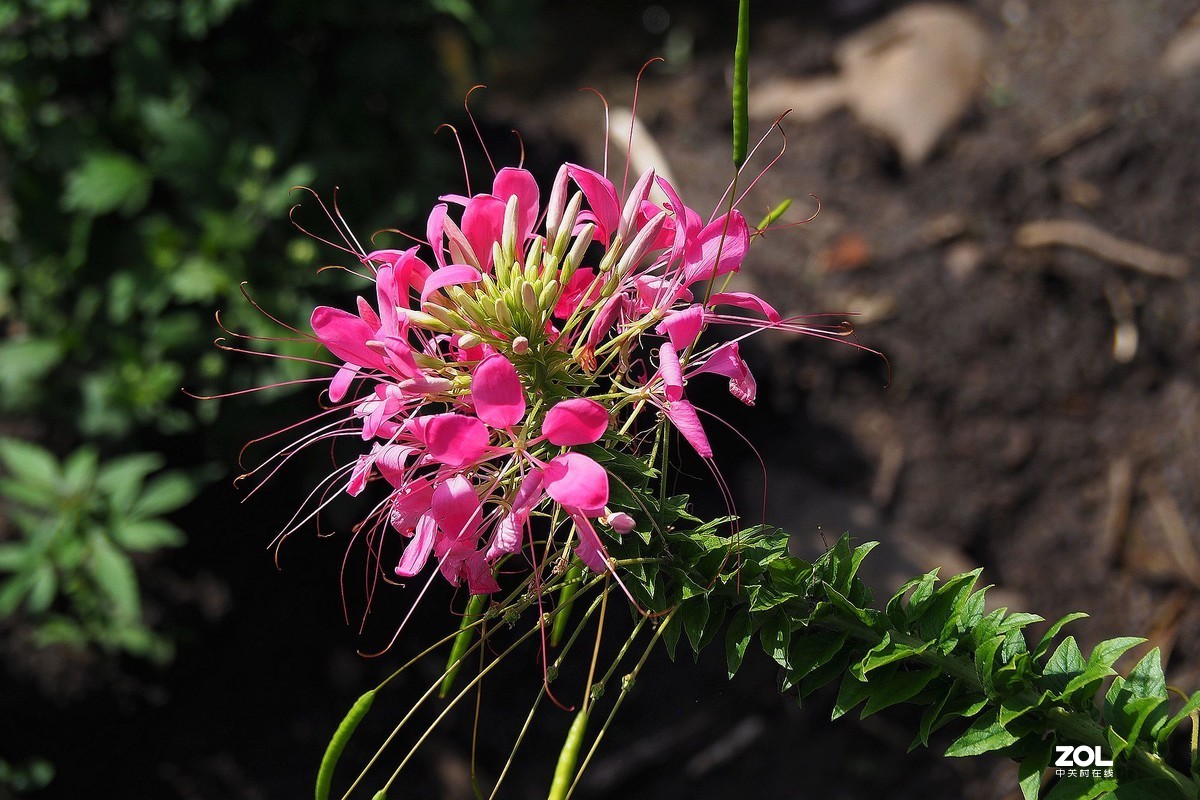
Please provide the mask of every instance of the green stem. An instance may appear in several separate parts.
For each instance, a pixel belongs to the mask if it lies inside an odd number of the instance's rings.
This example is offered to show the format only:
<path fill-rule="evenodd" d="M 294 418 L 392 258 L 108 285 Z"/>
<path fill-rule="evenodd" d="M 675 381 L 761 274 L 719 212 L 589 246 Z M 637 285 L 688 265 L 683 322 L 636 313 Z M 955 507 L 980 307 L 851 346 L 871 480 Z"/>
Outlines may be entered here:
<path fill-rule="evenodd" d="M 460 624 L 460 630 L 454 642 L 447 664 L 447 672 L 441 684 L 438 696 L 444 699 L 452 688 L 461 665 L 463 656 L 471 645 L 475 634 L 476 623 L 482 615 L 488 600 L 488 595 L 478 594 L 472 595 Z"/>

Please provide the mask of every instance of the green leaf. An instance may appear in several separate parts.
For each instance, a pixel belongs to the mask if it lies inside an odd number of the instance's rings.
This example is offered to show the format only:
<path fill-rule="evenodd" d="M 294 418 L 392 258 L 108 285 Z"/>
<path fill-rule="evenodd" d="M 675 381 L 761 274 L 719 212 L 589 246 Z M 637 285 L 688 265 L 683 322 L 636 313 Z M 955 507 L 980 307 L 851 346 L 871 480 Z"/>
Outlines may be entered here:
<path fill-rule="evenodd" d="M 886 708 L 909 700 L 915 697 L 927 687 L 929 683 L 942 674 L 939 667 L 933 666 L 918 670 L 899 670 L 888 682 L 872 693 L 860 717 L 864 718 Z"/>
<path fill-rule="evenodd" d="M 131 517 L 143 519 L 157 516 L 177 510 L 192 500 L 195 496 L 198 488 L 194 480 L 180 473 L 169 473 L 160 476 L 151 481 L 141 495 L 135 502 L 130 512 Z"/>
<path fill-rule="evenodd" d="M 98 587 L 111 603 L 112 615 L 116 620 L 135 621 L 140 617 L 140 600 L 135 572 L 129 559 L 103 534 L 93 534 L 89 539 L 91 554 L 88 567 Z"/>
<path fill-rule="evenodd" d="M 734 676 L 740 667 L 753 632 L 753 626 L 749 614 L 745 608 L 740 608 L 732 619 L 727 633 L 726 650 L 728 672 L 730 679 Z"/>
<path fill-rule="evenodd" d="M 1044 800 L 1092 800 L 1113 791 L 1118 785 L 1117 778 L 1098 778 L 1062 777 L 1044 798 Z"/>
<path fill-rule="evenodd" d="M 61 474 L 58 462 L 50 452 L 30 442 L 11 438 L 0 438 L 0 459 L 9 473 L 19 481 L 45 488 L 56 489 L 61 481 Z"/>
<path fill-rule="evenodd" d="M 1059 646 L 1051 656 L 1046 665 L 1043 672 L 1043 683 L 1046 688 L 1054 693 L 1056 697 L 1061 695 L 1071 680 L 1082 673 L 1087 665 L 1073 636 L 1068 636 Z"/>
<path fill-rule="evenodd" d="M 682 604 L 681 613 L 683 627 L 687 634 L 688 639 L 695 653 L 699 654 L 705 626 L 709 618 L 710 612 L 708 595 L 702 594 L 688 599 Z"/>
<path fill-rule="evenodd" d="M 949 757 L 973 756 L 1005 748 L 1017 742 L 1019 737 L 1005 729 L 999 721 L 997 712 L 994 712 L 979 718 L 946 750 L 945 755 Z"/>
<path fill-rule="evenodd" d="M 1188 796 L 1182 792 L 1177 784 L 1164 779 L 1142 779 L 1118 784 L 1109 796 L 1107 800 L 1185 800 Z"/>
<path fill-rule="evenodd" d="M 1049 649 L 1054 639 L 1063 628 L 1068 624 L 1076 620 L 1087 618 L 1087 614 L 1080 612 L 1074 612 L 1063 617 L 1051 625 L 1039 642 L 1038 646 L 1034 649 L 1034 656 L 1035 660 L 1040 660 Z"/>
<path fill-rule="evenodd" d="M 802 629 L 793 632 L 789 649 L 788 659 L 790 666 L 784 680 L 784 690 L 789 689 L 815 670 L 825 664 L 841 650 L 848 634 L 843 631 L 810 630 Z"/>
<path fill-rule="evenodd" d="M 89 491 L 96 476 L 98 465 L 98 455 L 95 448 L 86 446 L 78 449 L 66 458 L 63 468 L 63 488 L 69 493 L 83 493 Z"/>
<path fill-rule="evenodd" d="M 113 507 L 123 514 L 129 510 L 140 492 L 146 477 L 163 466 L 164 460 L 161 455 L 153 453 L 136 453 L 115 458 L 105 462 L 101 467 L 96 480 L 97 489 L 110 497 Z"/>
<path fill-rule="evenodd" d="M 1054 741 L 1051 737 L 1036 744 L 1035 749 L 1020 761 L 1018 769 L 1018 781 L 1024 800 L 1038 800 L 1041 786 L 1045 771 L 1049 765 L 1054 752 Z"/>
<path fill-rule="evenodd" d="M 67 175 L 63 198 L 63 207 L 70 211 L 80 211 L 95 217 L 118 209 L 126 215 L 131 215 L 142 209 L 148 199 L 151 185 L 151 176 L 149 170 L 139 162 L 123 154 L 115 152 L 94 152 L 87 155 L 81 165 Z"/>
<path fill-rule="evenodd" d="M 58 591 L 58 577 L 51 563 L 41 563 L 33 573 L 31 586 L 26 601 L 26 607 L 33 614 L 37 615 L 46 612 L 54 601 Z"/>
<path fill-rule="evenodd" d="M 760 640 L 764 650 L 777 664 L 786 669 L 788 668 L 788 656 L 791 634 L 791 624 L 787 615 L 782 613 L 774 613 L 767 617 L 759 629 Z"/>
<path fill-rule="evenodd" d="M 852 674 L 846 674 L 842 680 L 832 713 L 831 718 L 835 720 L 851 711 L 869 696 L 873 688 L 871 680 L 861 680 Z"/>
<path fill-rule="evenodd" d="M 1156 739 L 1160 745 L 1164 744 L 1171 734 L 1183 720 L 1188 718 L 1191 713 L 1200 707 L 1200 690 L 1187 699 L 1184 706 L 1157 732 Z"/>
<path fill-rule="evenodd" d="M 149 552 L 165 547 L 175 547 L 182 546 L 186 540 L 184 533 L 176 526 L 161 520 L 142 520 L 140 521 L 128 521 L 114 526 L 109 532 L 116 542 L 124 549 L 136 552 Z"/>
<path fill-rule="evenodd" d="M 22 545 L 11 543 L 0 544 L 0 572 L 16 572 L 26 568 L 31 558 L 32 554 L 30 549 Z"/>

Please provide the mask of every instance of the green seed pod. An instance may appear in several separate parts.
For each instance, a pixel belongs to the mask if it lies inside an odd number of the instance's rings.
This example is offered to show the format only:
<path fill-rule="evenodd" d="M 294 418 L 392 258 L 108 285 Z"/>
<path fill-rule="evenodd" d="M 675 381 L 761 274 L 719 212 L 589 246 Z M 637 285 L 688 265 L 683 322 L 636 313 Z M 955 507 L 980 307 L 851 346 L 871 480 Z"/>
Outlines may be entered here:
<path fill-rule="evenodd" d="M 333 735 L 320 764 L 315 789 L 315 800 L 325 800 L 329 797 L 334 770 L 350 738 L 371 707 L 376 694 L 376 690 L 371 690 L 360 697 L 354 704 Z"/>
<path fill-rule="evenodd" d="M 547 800 L 565 800 L 574 780 L 579 754 L 581 750 L 588 720 L 588 710 L 582 710 L 578 712 L 569 730 L 557 763 L 549 795 Z"/>

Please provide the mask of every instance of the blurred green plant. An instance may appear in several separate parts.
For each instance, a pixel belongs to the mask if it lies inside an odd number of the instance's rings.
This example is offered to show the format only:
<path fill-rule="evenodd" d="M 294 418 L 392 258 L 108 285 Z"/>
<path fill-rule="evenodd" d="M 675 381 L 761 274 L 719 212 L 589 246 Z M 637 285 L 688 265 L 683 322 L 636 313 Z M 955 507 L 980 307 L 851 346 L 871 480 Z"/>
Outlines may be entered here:
<path fill-rule="evenodd" d="M 38 791 L 50 784 L 54 777 L 55 771 L 53 764 L 46 759 L 36 758 L 18 763 L 12 763 L 0 757 L 0 798 L 8 797 L 7 791 L 19 795 Z"/>
<path fill-rule="evenodd" d="M 308 184 L 328 195 L 337 181 L 355 186 L 354 196 L 340 198 L 342 210 L 358 230 L 405 224 L 457 167 L 451 144 L 428 135 L 459 104 L 463 74 L 446 81 L 447 71 L 479 73 L 478 58 L 446 64 L 447 37 L 459 42 L 458 55 L 493 42 L 519 46 L 537 0 L 391 2 L 370 0 L 346 7 L 295 0 L 256 4 L 235 0 L 17 0 L 0 4 L 0 331 L 0 410 L 37 415 L 86 436 L 122 437 L 145 427 L 175 434 L 218 409 L 212 402 L 197 409 L 178 392 L 181 385 L 204 392 L 281 381 L 304 374 L 295 362 L 261 359 L 236 364 L 211 347 L 214 310 L 232 327 L 253 336 L 280 335 L 277 327 L 238 296 L 239 282 L 248 281 L 257 301 L 281 319 L 297 322 L 313 304 L 318 245 L 286 220 L 295 185 Z M 333 225 L 310 202 L 297 219 L 316 234 L 338 241 Z"/>
<path fill-rule="evenodd" d="M 0 440 L 0 461 L 7 474 L 0 481 L 0 494 L 9 506 L 7 515 L 11 525 L 7 540 L 0 541 L 0 619 L 20 613 L 34 623 L 40 644 L 63 643 L 80 647 L 95 645 L 109 653 L 123 652 L 161 662 L 171 659 L 171 641 L 146 627 L 133 556 L 183 544 L 183 532 L 161 517 L 191 502 L 197 491 L 197 481 L 178 471 L 159 472 L 165 462 L 160 455 L 144 453 L 121 456 L 101 463 L 94 447 L 82 447 L 60 462 L 53 454 L 29 442 L 8 438 Z"/>

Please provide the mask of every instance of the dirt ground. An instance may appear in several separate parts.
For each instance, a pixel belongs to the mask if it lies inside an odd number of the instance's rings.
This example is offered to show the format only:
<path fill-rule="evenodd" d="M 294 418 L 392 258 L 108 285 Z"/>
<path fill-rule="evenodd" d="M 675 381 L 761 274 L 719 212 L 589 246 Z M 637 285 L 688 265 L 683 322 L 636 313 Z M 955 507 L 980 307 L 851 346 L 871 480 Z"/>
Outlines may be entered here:
<path fill-rule="evenodd" d="M 792 222 L 822 208 L 813 221 L 757 240 L 742 279 L 786 313 L 852 312 L 857 341 L 886 355 L 886 360 L 842 343 L 769 335 L 753 339 L 750 362 L 760 381 L 760 405 L 742 409 L 719 385 L 699 401 L 727 417 L 758 445 L 770 476 L 766 518 L 793 531 L 796 551 L 810 556 L 841 532 L 884 542 L 866 572 L 883 594 L 911 575 L 940 565 L 946 574 L 982 566 L 997 602 L 1052 618 L 1081 609 L 1092 616 L 1074 627 L 1081 644 L 1136 632 L 1164 651 L 1169 682 L 1194 692 L 1200 683 L 1200 259 L 1200 71 L 1168 78 L 1158 59 L 1196 7 L 1186 0 L 976 0 L 961 4 L 976 14 L 991 48 L 982 85 L 923 165 L 904 166 L 889 144 L 844 109 L 816 121 L 786 120 L 787 152 L 744 201 L 750 221 L 785 197 L 794 198 Z M 124 796 L 273 798 L 305 794 L 332 726 L 357 695 L 389 666 L 358 659 L 329 586 L 341 544 L 312 541 L 289 550 L 283 575 L 271 573 L 264 538 L 290 500 L 268 494 L 257 508 L 237 512 L 240 534 L 222 530 L 189 546 L 169 583 L 224 605 L 173 623 L 192 632 L 167 676 L 137 675 L 112 699 L 34 712 L 15 703 L 25 730 L 57 730 L 24 743 L 32 754 L 64 746 L 77 752 L 43 796 L 80 796 L 118 775 Z M 947 760 L 937 748 L 904 753 L 916 727 L 911 713 L 829 723 L 832 694 L 819 694 L 801 708 L 775 692 L 775 671 L 759 657 L 730 683 L 717 647 L 694 664 L 656 658 L 614 725 L 578 796 L 608 798 L 1017 798 L 1015 766 L 999 759 Z M 684 197 L 699 209 L 716 204 L 728 179 L 728 29 L 683 3 L 663 6 L 670 22 L 600 5 L 555 11 L 580 43 L 501 66 L 481 113 L 487 124 L 521 129 L 532 161 L 599 157 L 601 110 L 581 84 L 599 88 L 613 105 L 628 104 L 638 64 L 661 46 L 673 62 L 647 72 L 638 114 L 664 150 Z M 830 73 L 837 42 L 900 4 L 831 1 L 798 13 L 785 3 L 764 3 L 754 27 L 751 84 Z M 1075 246 L 1028 247 L 1017 233 L 1027 222 L 1067 219 L 1184 260 L 1187 274 L 1166 278 Z M 467 797 L 464 719 L 433 740 L 401 797 Z M 567 722 L 541 722 L 527 768 L 510 779 L 511 797 L 543 793 Z M 741 510 L 753 522 L 760 506 L 759 468 L 745 447 L 732 438 L 715 442 L 726 473 L 741 487 Z M 495 698 L 495 714 L 523 715 L 525 697 Z M 224 486 L 205 497 L 206 509 L 232 507 L 237 498 Z M 633 31 L 623 47 L 590 53 L 626 23 Z"/>

